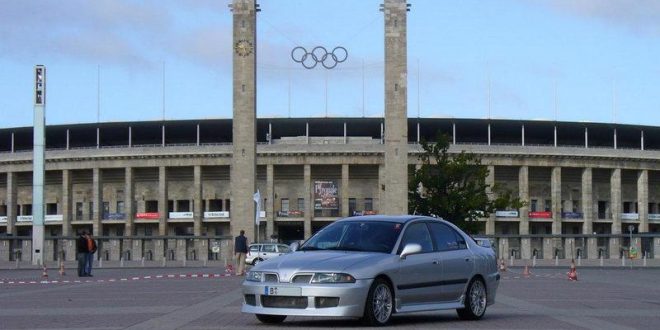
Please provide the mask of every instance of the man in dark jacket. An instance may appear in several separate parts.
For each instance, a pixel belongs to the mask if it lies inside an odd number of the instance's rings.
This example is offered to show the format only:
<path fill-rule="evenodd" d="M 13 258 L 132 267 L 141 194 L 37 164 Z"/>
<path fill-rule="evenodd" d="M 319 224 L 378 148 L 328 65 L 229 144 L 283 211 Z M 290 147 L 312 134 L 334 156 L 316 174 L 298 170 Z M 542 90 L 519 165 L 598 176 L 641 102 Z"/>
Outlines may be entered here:
<path fill-rule="evenodd" d="M 236 275 L 240 276 L 244 274 L 245 268 L 245 261 L 248 250 L 247 238 L 244 235 L 244 230 L 240 230 L 240 235 L 235 238 L 234 252 L 236 257 Z"/>
<path fill-rule="evenodd" d="M 85 270 L 85 266 L 87 259 L 88 250 L 87 237 L 86 239 L 87 231 L 82 231 L 79 236 L 76 242 L 76 246 L 78 266 L 78 276 L 81 277 L 86 276 Z"/>
<path fill-rule="evenodd" d="M 89 276 L 90 277 L 92 276 L 91 272 L 94 258 L 94 255 L 97 250 L 97 245 L 91 234 L 92 233 L 87 233 L 86 238 L 87 253 L 85 265 L 85 271 L 84 269 L 85 276 Z"/>

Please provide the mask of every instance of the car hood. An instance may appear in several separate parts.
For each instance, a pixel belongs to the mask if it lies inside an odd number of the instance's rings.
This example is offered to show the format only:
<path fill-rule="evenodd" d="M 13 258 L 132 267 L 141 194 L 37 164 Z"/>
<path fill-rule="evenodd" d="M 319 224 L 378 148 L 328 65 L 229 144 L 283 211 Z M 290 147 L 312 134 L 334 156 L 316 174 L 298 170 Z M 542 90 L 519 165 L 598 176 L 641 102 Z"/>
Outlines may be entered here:
<path fill-rule="evenodd" d="M 298 251 L 293 253 L 287 254 L 261 263 L 251 270 L 278 273 L 281 282 L 289 282 L 293 274 L 300 273 L 327 272 L 346 272 L 359 279 L 368 276 L 364 271 L 365 265 L 376 263 L 384 259 L 393 257 L 392 255 L 383 253 L 367 252 L 327 251 Z"/>

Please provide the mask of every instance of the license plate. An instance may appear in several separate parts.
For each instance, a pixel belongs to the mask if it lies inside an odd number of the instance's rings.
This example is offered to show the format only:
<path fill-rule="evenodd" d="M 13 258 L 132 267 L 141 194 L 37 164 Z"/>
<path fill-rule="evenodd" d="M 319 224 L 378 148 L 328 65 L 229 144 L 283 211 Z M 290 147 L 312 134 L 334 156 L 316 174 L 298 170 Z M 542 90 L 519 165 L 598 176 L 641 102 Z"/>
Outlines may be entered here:
<path fill-rule="evenodd" d="M 301 296 L 301 288 L 297 287 L 285 287 L 269 286 L 265 286 L 264 291 L 264 295 L 271 296 Z"/>

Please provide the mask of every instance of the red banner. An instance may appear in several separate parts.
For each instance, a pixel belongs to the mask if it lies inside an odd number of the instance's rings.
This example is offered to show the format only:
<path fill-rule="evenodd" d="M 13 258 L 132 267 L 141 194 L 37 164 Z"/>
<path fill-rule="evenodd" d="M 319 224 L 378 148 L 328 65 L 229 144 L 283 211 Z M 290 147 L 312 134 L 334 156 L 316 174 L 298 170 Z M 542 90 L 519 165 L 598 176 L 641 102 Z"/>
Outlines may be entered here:
<path fill-rule="evenodd" d="M 137 213 L 135 217 L 138 219 L 158 219 L 160 218 L 159 213 L 155 212 L 149 212 L 145 213 Z"/>
<path fill-rule="evenodd" d="M 529 218 L 552 218 L 552 212 L 546 211 L 542 212 L 536 211 L 538 212 L 528 212 Z"/>

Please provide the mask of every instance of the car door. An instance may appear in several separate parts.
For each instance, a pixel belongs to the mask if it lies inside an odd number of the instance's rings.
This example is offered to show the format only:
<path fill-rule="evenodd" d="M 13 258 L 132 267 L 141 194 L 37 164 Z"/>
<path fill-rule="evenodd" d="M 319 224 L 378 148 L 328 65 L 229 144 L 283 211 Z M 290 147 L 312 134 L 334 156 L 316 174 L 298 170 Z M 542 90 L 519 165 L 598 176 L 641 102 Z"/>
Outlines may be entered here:
<path fill-rule="evenodd" d="M 461 235 L 448 225 L 438 222 L 429 223 L 429 227 L 434 240 L 436 250 L 438 254 L 438 258 L 442 261 L 443 271 L 441 276 L 442 288 L 442 292 L 441 301 L 455 301 L 459 299 L 474 271 L 474 259 L 470 250 L 468 249 L 465 241 Z"/>
<path fill-rule="evenodd" d="M 260 252 L 261 257 L 263 260 L 267 260 L 274 257 L 278 255 L 274 244 L 264 244 L 261 249 L 261 254 Z"/>
<path fill-rule="evenodd" d="M 406 305 L 424 303 L 437 301 L 442 289 L 437 281 L 437 274 L 441 272 L 442 266 L 433 249 L 433 245 L 430 233 L 425 222 L 416 222 L 407 226 L 404 231 L 398 253 L 399 255 L 405 245 L 412 243 L 418 244 L 423 248 L 420 253 L 408 256 L 404 259 L 399 259 L 399 269 L 396 283 L 397 295 L 400 300 L 401 305 Z"/>

